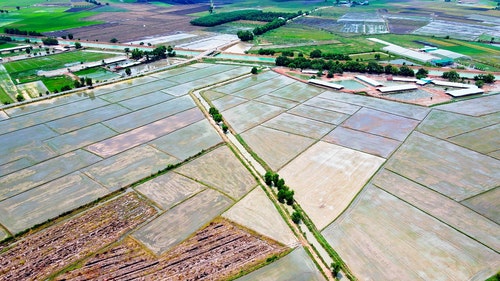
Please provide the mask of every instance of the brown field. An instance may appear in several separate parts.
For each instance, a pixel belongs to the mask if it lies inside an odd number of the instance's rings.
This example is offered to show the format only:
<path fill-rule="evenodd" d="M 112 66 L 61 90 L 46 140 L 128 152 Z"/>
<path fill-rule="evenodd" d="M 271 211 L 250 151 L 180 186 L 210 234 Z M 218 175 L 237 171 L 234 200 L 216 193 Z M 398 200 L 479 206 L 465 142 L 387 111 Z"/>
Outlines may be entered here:
<path fill-rule="evenodd" d="M 298 241 L 294 234 L 266 195 L 262 188 L 257 187 L 222 215 L 223 217 L 228 219 L 264 235 L 282 243 L 292 248 L 295 246 Z"/>
<path fill-rule="evenodd" d="M 337 217 L 348 206 L 351 201 L 385 160 L 381 158 L 332 144 L 320 141 L 311 147 L 288 164 L 278 173 L 285 179 L 287 183 L 295 192 L 295 198 L 306 212 L 318 229 L 322 229 Z"/>
<path fill-rule="evenodd" d="M 132 5 L 126 4 L 112 3 L 113 7 L 118 7 L 130 10 L 127 12 L 104 12 L 86 19 L 93 21 L 104 21 L 105 23 L 86 27 L 76 28 L 58 32 L 48 33 L 48 35 L 55 36 L 59 36 L 63 34 L 72 33 L 74 37 L 83 40 L 107 42 L 112 38 L 116 38 L 121 42 L 126 42 L 138 40 L 142 38 L 147 37 L 173 34 L 178 31 L 188 32 L 201 29 L 201 27 L 193 26 L 188 22 L 193 18 L 185 15 L 182 10 L 189 10 L 193 11 L 200 7 L 206 10 L 206 6 L 200 5 L 178 5 L 170 7 L 159 7 L 155 5 L 141 4 L 136 3 Z"/>
<path fill-rule="evenodd" d="M 148 280 L 218 280 L 225 279 L 238 273 L 243 268 L 251 267 L 263 262 L 269 257 L 283 253 L 287 248 L 271 240 L 256 236 L 244 228 L 222 219 L 217 219 L 204 228 L 198 231 L 195 235 L 164 255 L 157 257 L 142 248 L 140 244 L 131 239 L 126 239 L 121 243 L 90 258 L 79 268 L 63 275 L 58 280 L 129 280 L 133 279 Z"/>
<path fill-rule="evenodd" d="M 442 222 L 467 235 L 493 250 L 498 252 L 500 249 L 500 241 L 496 234 L 500 233 L 500 226 L 457 202 L 400 176 L 386 170 L 382 170 L 374 179 L 372 183 L 376 186 L 382 189 L 430 215 L 438 219 Z"/>
<path fill-rule="evenodd" d="M 247 169 L 238 160 L 227 146 L 222 146 L 186 164 L 176 169 L 177 172 L 193 179 L 197 180 L 217 189 L 230 196 L 238 199 L 242 197 L 256 185 L 256 181 Z"/>
<path fill-rule="evenodd" d="M 482 244 L 390 194 L 372 185 L 368 185 L 344 214 L 322 232 L 325 238 L 346 262 L 356 277 L 360 280 L 466 280 L 482 281 L 496 273 L 500 267 L 500 255 Z"/>
<path fill-rule="evenodd" d="M 19 280 L 43 280 L 48 276 L 56 272 L 87 255 L 88 255 L 113 242 L 129 231 L 155 214 L 155 210 L 140 199 L 133 193 L 129 193 L 106 204 L 91 210 L 80 216 L 50 228 L 28 236 L 8 249 L 0 255 L 0 280 L 4 281 Z"/>
<path fill-rule="evenodd" d="M 262 158 L 271 169 L 278 170 L 291 160 L 301 153 L 314 143 L 314 139 L 269 128 L 262 126 L 258 126 L 247 131 L 241 135 L 245 140 L 245 141 L 252 149 L 256 153 Z"/>
<path fill-rule="evenodd" d="M 472 209 L 490 219 L 500 225 L 500 187 L 496 188 L 461 202 L 463 205 L 467 206 Z"/>
<path fill-rule="evenodd" d="M 499 161 L 492 158 L 439 139 L 435 138 L 416 132 L 414 132 L 386 164 L 386 168 L 409 179 L 415 181 L 455 200 L 461 201 L 496 187 L 500 185 L 500 165 Z"/>

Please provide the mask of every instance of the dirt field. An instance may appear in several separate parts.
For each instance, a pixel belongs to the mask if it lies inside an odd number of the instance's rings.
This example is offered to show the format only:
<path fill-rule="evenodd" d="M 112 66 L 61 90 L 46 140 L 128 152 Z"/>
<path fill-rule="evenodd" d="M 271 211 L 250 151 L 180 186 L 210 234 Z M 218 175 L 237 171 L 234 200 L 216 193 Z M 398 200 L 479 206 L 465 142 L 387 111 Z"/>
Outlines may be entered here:
<path fill-rule="evenodd" d="M 206 227 L 198 231 L 195 235 L 164 255 L 156 257 L 143 249 L 140 244 L 131 239 L 127 239 L 123 242 L 88 259 L 81 268 L 71 271 L 56 280 L 128 280 L 132 279 L 149 280 L 222 280 L 238 273 L 241 268 L 248 268 L 264 261 L 269 257 L 284 252 L 287 248 L 282 246 L 271 240 L 262 238 L 254 235 L 247 230 L 222 219 L 217 219 Z"/>
<path fill-rule="evenodd" d="M 359 280 L 430 280 L 467 280 L 482 281 L 496 273 L 500 265 L 499 254 L 394 196 L 369 184 L 345 213 L 331 225 L 322 232 L 326 239 L 345 261 Z"/>
<path fill-rule="evenodd" d="M 229 195 L 234 198 L 239 199 L 249 191 L 257 184 L 255 180 L 248 170 L 242 165 L 229 148 L 222 146 L 185 165 L 179 167 L 176 171 L 193 179 L 198 180 Z"/>
<path fill-rule="evenodd" d="M 360 152 L 324 142 L 318 142 L 296 158 L 287 165 L 279 172 L 280 176 L 284 178 L 289 186 L 295 191 L 295 198 L 306 212 L 318 229 L 322 229 L 332 221 L 347 207 L 350 202 L 368 180 L 384 161 L 384 159 Z"/>
<path fill-rule="evenodd" d="M 0 280 L 4 281 L 19 280 L 43 280 L 49 275 L 71 264 L 86 255 L 90 254 L 115 241 L 128 231 L 155 214 L 155 210 L 134 194 L 130 193 L 99 207 L 91 210 L 80 216 L 32 235 L 28 236 L 0 255 Z"/>
<path fill-rule="evenodd" d="M 292 248 L 296 246 L 298 240 L 278 212 L 265 193 L 260 187 L 257 187 L 222 215 L 224 217 L 228 219 L 282 243 Z"/>
<path fill-rule="evenodd" d="M 108 12 L 99 14 L 88 18 L 88 20 L 104 21 L 105 23 L 93 26 L 77 28 L 51 33 L 47 34 L 53 36 L 58 36 L 69 33 L 73 34 L 75 38 L 79 38 L 82 40 L 108 42 L 111 38 L 115 38 L 122 42 L 136 41 L 146 37 L 171 35 L 177 32 L 189 32 L 201 29 L 201 27 L 193 26 L 189 22 L 192 18 L 186 15 L 186 12 L 191 13 L 194 11 L 207 10 L 206 5 L 182 5 L 167 7 L 159 7 L 155 5 L 145 4 L 125 4 L 113 3 L 112 6 L 129 10 L 128 12 Z"/>

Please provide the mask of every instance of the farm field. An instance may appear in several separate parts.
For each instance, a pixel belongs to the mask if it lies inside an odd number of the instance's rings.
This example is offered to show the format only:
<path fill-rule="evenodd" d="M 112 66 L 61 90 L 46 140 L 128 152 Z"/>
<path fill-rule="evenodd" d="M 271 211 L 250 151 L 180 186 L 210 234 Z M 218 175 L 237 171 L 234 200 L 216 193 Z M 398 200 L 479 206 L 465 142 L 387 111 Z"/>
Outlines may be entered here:
<path fill-rule="evenodd" d="M 171 77 L 164 72 L 162 78 L 141 78 L 69 96 L 64 96 L 12 108 L 5 111 L 7 119 L 1 120 L 0 139 L 4 148 L 0 154 L 0 205 L 10 211 L 0 214 L 0 220 L 13 234 L 95 200 L 163 169 L 169 164 L 179 163 L 203 150 L 208 150 L 222 141 L 188 96 L 175 97 L 164 93 L 167 98 L 163 103 L 137 106 L 131 106 L 138 98 L 152 91 L 156 92 L 175 87 L 177 83 L 165 79 Z M 238 66 L 216 65 L 204 65 L 204 70 L 214 68 L 214 77 L 208 75 L 203 79 L 191 76 L 198 84 L 219 81 L 226 78 L 220 74 L 241 72 L 243 68 Z M 255 186 L 254 178 L 242 177 L 232 185 L 222 184 L 219 188 L 230 188 L 225 192 L 239 198 Z M 57 201 L 57 208 L 49 209 L 45 208 Z M 188 71 L 195 71 L 201 68 L 187 66 Z M 226 167 L 231 172 L 237 161 Z M 179 70 L 175 70 L 174 75 L 178 75 Z M 122 105 L 129 105 L 129 109 Z"/>
<path fill-rule="evenodd" d="M 228 210 L 222 214 L 222 217 L 237 223 L 264 235 L 292 248 L 298 243 L 297 239 L 286 223 L 285 223 L 280 215 L 265 193 L 260 187 L 256 187 L 242 199 L 234 205 Z"/>
<path fill-rule="evenodd" d="M 211 187 L 220 191 L 231 198 L 238 200 L 252 189 L 257 184 L 254 178 L 238 160 L 232 156 L 231 150 L 226 146 L 222 146 L 178 168 L 177 172 L 190 178 L 201 182 Z"/>
<path fill-rule="evenodd" d="M 277 261 L 243 277 L 238 279 L 240 281 L 262 280 L 269 281 L 283 281 L 298 278 L 301 280 L 316 281 L 326 280 L 316 268 L 314 264 L 308 259 L 306 251 L 302 248 L 298 248 L 291 253 Z"/>
<path fill-rule="evenodd" d="M 70 65 L 77 64 L 81 62 L 90 62 L 99 61 L 116 56 L 114 54 L 79 51 L 72 52 L 69 52 L 45 56 L 33 58 L 26 60 L 14 61 L 5 63 L 4 66 L 14 81 L 17 79 L 23 80 L 27 80 L 31 77 L 35 76 L 38 71 L 43 70 L 51 70 L 65 68 Z"/>
<path fill-rule="evenodd" d="M 338 252 L 344 259 L 358 278 L 365 279 L 369 278 L 386 280 L 393 279 L 418 280 L 422 274 L 432 279 L 439 279 L 452 280 L 457 278 L 463 280 L 469 279 L 484 280 L 495 273 L 500 265 L 497 253 L 414 207 L 392 195 L 369 184 L 356 199 L 352 206 L 337 220 L 322 232 L 326 239 Z"/>
<path fill-rule="evenodd" d="M 122 235 L 154 215 L 156 211 L 143 200 L 133 193 L 129 193 L 96 208 L 82 215 L 29 236 L 10 248 L 1 247 L 2 253 L 0 257 L 0 280 L 11 280 L 21 276 L 28 279 L 44 279 L 74 262 L 80 258 L 96 251 L 102 247 L 114 242 Z M 94 231 L 103 235 L 93 235 Z"/>
<path fill-rule="evenodd" d="M 166 278 L 174 280 L 190 280 L 205 277 L 215 280 L 225 279 L 238 273 L 240 269 L 255 266 L 264 261 L 270 256 L 279 255 L 286 251 L 286 248 L 271 240 L 259 237 L 241 227 L 222 219 L 217 219 L 198 231 L 191 237 L 164 255 L 158 257 L 151 254 L 133 239 L 127 239 L 115 246 L 87 259 L 82 267 L 66 273 L 56 280 L 85 280 L 97 278 L 113 279 L 130 278 L 139 278 L 143 280 L 156 280 Z M 126 267 L 121 266 L 124 264 L 131 265 Z"/>
<path fill-rule="evenodd" d="M 374 156 L 335 145 L 323 142 L 318 142 L 296 158 L 279 171 L 280 175 L 287 181 L 287 183 L 295 192 L 296 199 L 311 219 L 318 229 L 322 229 L 337 217 L 348 206 L 351 201 L 362 188 L 375 172 L 383 163 L 384 159 Z"/>

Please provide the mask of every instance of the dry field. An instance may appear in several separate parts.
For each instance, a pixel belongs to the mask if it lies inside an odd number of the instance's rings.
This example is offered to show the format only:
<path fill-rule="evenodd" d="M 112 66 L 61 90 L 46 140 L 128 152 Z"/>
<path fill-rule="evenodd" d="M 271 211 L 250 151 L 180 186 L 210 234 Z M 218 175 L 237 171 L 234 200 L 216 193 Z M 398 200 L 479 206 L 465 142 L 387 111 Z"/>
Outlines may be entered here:
<path fill-rule="evenodd" d="M 497 272 L 500 265 L 500 255 L 469 237 L 394 196 L 370 184 L 362 192 L 346 212 L 322 232 L 325 238 L 340 255 L 349 266 L 357 278 L 361 280 L 461 280 L 484 280 Z"/>
<path fill-rule="evenodd" d="M 63 34 L 72 33 L 74 37 L 83 40 L 107 42 L 112 38 L 116 38 L 121 42 L 137 41 L 143 38 L 175 34 L 177 31 L 188 32 L 199 30 L 201 27 L 193 26 L 189 22 L 192 18 L 186 15 L 182 10 L 186 10 L 187 13 L 191 13 L 208 10 L 206 5 L 183 5 L 168 7 L 159 7 L 155 5 L 141 4 L 136 3 L 132 5 L 126 4 L 112 3 L 112 7 L 122 8 L 129 11 L 123 12 L 110 12 L 102 13 L 88 18 L 88 20 L 95 21 L 104 21 L 105 23 L 91 26 L 71 29 L 52 33 L 48 33 L 48 35 L 59 36 Z"/>
<path fill-rule="evenodd" d="M 268 281 L 285 281 L 290 280 L 313 281 L 321 281 L 326 279 L 323 276 L 318 270 L 314 264 L 309 258 L 307 252 L 302 248 L 298 248 L 291 253 L 275 262 L 238 279 L 240 281 L 251 281 L 255 280 Z"/>
<path fill-rule="evenodd" d="M 266 163 L 272 170 L 278 170 L 291 160 L 301 153 L 314 143 L 314 139 L 309 138 L 261 126 L 257 126 L 247 131 L 241 135 L 247 144 L 251 146 L 255 153 L 257 153 Z"/>
<path fill-rule="evenodd" d="M 419 133 L 414 133 L 409 138 L 387 163 L 386 168 L 394 172 L 430 188 L 455 200 L 460 201 L 476 195 L 496 187 L 500 184 L 500 164 L 498 160 L 478 153 L 439 139 Z"/>
<path fill-rule="evenodd" d="M 236 158 L 231 150 L 226 146 L 222 146 L 176 169 L 177 172 L 195 180 L 199 181 L 209 186 L 218 190 L 234 199 L 238 200 L 250 191 L 257 183 L 254 178 L 242 163 Z"/>
<path fill-rule="evenodd" d="M 56 225 L 32 235 L 28 235 L 10 248 L 0 248 L 2 252 L 0 256 L 0 280 L 10 281 L 15 280 L 42 280 L 85 256 L 93 253 L 105 246 L 116 241 L 123 235 L 155 214 L 156 211 L 133 193 L 129 193 L 63 223 Z"/>
<path fill-rule="evenodd" d="M 248 194 L 231 208 L 221 215 L 223 217 L 237 223 L 275 240 L 291 248 L 295 247 L 298 242 L 297 239 L 289 227 L 282 218 L 263 190 L 259 187 L 257 187 Z"/>
<path fill-rule="evenodd" d="M 55 280 L 128 280 L 132 279 L 149 280 L 222 280 L 237 274 L 243 268 L 255 266 L 264 261 L 269 257 L 285 252 L 287 248 L 269 239 L 262 238 L 241 227 L 222 219 L 217 219 L 202 229 L 196 232 L 193 236 L 163 255 L 159 256 L 152 255 L 133 239 L 126 239 L 121 243 L 91 257 L 79 268 L 65 274 Z"/>
<path fill-rule="evenodd" d="M 324 142 L 318 142 L 296 158 L 279 171 L 280 176 L 284 178 L 289 186 L 295 191 L 295 198 L 306 212 L 318 229 L 322 229 L 335 219 L 349 204 L 372 176 L 383 163 L 385 159 Z"/>

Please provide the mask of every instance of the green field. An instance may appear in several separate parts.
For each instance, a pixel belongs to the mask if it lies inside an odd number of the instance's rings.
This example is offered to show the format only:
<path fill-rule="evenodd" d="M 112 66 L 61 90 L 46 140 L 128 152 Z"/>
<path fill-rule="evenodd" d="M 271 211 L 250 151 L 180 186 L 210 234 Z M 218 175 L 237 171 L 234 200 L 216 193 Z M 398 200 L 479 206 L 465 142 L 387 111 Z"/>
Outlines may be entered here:
<path fill-rule="evenodd" d="M 16 1 L 0 0 L 0 8 L 10 11 L 7 13 L 0 13 L 0 22 L 7 22 L 11 21 L 13 22 L 4 26 L 7 27 L 18 28 L 22 30 L 34 30 L 40 32 L 46 32 L 85 26 L 101 23 L 96 21 L 86 21 L 82 20 L 98 13 L 93 12 L 72 12 L 70 13 L 64 12 L 70 8 L 67 6 L 34 6 L 37 4 L 45 3 L 48 1 L 36 0 L 26 0 Z M 67 4 L 67 1 L 60 1 L 59 4 Z M 21 8 L 19 10 L 15 9 L 17 5 Z"/>
<path fill-rule="evenodd" d="M 0 101 L 2 104 L 6 104 L 13 103 L 14 101 L 4 90 L 1 86 L 0 88 Z"/>
<path fill-rule="evenodd" d="M 67 85 L 71 87 L 72 89 L 74 86 L 74 81 L 70 78 L 67 76 L 61 75 L 63 76 L 49 77 L 42 77 L 41 80 L 43 82 L 50 92 L 59 91 L 60 91 L 62 87 Z"/>
<path fill-rule="evenodd" d="M 15 47 L 19 45 L 13 43 L 9 43 L 5 42 L 7 43 L 0 43 L 0 49 L 5 49 Z"/>
<path fill-rule="evenodd" d="M 71 64 L 82 62 L 90 62 L 103 60 L 115 56 L 112 54 L 99 53 L 79 51 L 70 52 L 34 58 L 26 60 L 15 61 L 6 63 L 5 67 L 11 76 L 12 80 L 21 79 L 25 82 L 32 81 L 36 76 L 37 71 L 42 70 L 51 70 L 64 68 Z"/>
<path fill-rule="evenodd" d="M 333 40 L 335 36 L 329 32 L 313 28 L 307 27 L 303 27 L 296 25 L 289 25 L 276 29 L 275 29 L 265 33 L 261 36 L 257 37 L 256 41 L 265 42 L 271 42 L 274 44 L 286 44 L 301 43 L 314 42 L 328 40 Z"/>

